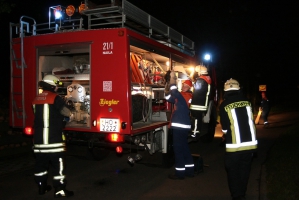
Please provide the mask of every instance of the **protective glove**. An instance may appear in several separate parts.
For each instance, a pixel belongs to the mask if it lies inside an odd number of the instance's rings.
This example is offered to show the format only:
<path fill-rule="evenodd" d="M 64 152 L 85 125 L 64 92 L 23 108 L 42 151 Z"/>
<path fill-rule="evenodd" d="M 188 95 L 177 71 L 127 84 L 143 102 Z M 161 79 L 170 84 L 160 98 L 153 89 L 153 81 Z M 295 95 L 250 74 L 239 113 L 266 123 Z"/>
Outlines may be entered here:
<path fill-rule="evenodd" d="M 170 71 L 168 70 L 165 75 L 164 77 L 165 83 L 165 94 L 166 96 L 170 94 L 170 86 L 175 85 L 176 85 L 177 77 L 174 71 Z"/>
<path fill-rule="evenodd" d="M 171 71 L 169 70 L 168 70 L 165 75 L 164 78 L 165 83 L 169 83 L 171 75 L 170 77 L 170 75 Z"/>
<path fill-rule="evenodd" d="M 170 87 L 169 83 L 170 79 L 170 75 L 171 71 L 168 70 L 165 75 L 164 77 L 165 85 L 165 90 L 164 88 L 165 96 L 167 96 L 170 92 Z"/>
<path fill-rule="evenodd" d="M 170 76 L 169 86 L 170 85 L 176 85 L 177 81 L 177 77 L 175 72 L 173 71 L 171 71 Z"/>
<path fill-rule="evenodd" d="M 167 82 L 165 85 L 164 93 L 165 91 L 165 96 L 169 95 L 171 91 L 170 90 L 170 86 Z"/>

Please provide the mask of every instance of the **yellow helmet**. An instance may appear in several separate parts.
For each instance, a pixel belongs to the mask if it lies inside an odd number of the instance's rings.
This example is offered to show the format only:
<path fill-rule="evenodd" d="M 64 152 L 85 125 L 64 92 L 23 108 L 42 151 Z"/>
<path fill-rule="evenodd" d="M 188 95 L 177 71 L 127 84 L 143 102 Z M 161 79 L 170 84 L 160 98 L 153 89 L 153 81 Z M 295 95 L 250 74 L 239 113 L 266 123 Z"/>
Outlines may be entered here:
<path fill-rule="evenodd" d="M 240 89 L 239 82 L 237 80 L 230 78 L 232 79 L 227 80 L 224 85 L 224 91 L 238 90 Z"/>

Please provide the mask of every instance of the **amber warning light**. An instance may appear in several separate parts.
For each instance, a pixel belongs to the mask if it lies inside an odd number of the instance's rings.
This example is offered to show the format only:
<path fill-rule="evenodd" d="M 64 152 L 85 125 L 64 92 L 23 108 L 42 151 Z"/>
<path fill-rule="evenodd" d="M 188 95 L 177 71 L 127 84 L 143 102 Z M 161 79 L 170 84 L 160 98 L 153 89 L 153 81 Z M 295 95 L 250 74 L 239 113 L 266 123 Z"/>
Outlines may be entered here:
<path fill-rule="evenodd" d="M 25 126 L 24 131 L 25 134 L 30 136 L 31 134 L 32 136 L 34 132 L 32 127 L 26 127 Z"/>

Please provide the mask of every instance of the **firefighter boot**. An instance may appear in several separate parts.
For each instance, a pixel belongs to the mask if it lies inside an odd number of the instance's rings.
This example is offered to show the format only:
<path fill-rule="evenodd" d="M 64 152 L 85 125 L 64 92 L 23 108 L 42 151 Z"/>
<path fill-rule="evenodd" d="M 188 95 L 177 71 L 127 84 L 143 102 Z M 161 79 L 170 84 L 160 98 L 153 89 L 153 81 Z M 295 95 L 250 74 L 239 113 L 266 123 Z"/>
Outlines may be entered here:
<path fill-rule="evenodd" d="M 38 182 L 38 184 L 39 192 L 38 190 L 39 195 L 42 195 L 51 190 L 52 188 L 49 184 L 48 186 L 46 182 Z"/>
<path fill-rule="evenodd" d="M 54 196 L 55 198 L 66 197 L 70 197 L 74 195 L 74 192 L 73 191 L 69 191 L 64 188 L 61 188 L 57 187 L 59 188 L 55 188 Z"/>

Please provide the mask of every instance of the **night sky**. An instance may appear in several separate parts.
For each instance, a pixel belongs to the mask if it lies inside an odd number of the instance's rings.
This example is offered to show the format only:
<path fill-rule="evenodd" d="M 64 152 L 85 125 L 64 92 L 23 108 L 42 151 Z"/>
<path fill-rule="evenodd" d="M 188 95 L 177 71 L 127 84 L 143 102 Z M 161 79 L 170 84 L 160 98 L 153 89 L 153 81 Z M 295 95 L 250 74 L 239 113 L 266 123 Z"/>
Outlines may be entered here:
<path fill-rule="evenodd" d="M 176 1 L 172 0 L 128 0 L 133 4 L 186 36 L 195 42 L 197 59 L 202 60 L 203 53 L 208 52 L 212 54 L 212 61 L 211 66 L 215 67 L 220 84 L 230 78 L 235 78 L 246 88 L 251 87 L 258 91 L 257 84 L 267 84 L 270 93 L 280 92 L 287 90 L 298 92 L 297 84 L 298 86 L 299 48 L 299 30 L 299 16 L 297 11 L 298 7 L 295 1 L 288 0 L 284 1 L 272 0 L 181 0 Z M 66 1 L 32 0 L 22 1 L 12 0 L 16 5 L 10 14 L 0 14 L 1 26 L 1 35 L 4 40 L 1 46 L 1 59 L 4 64 L 1 68 L 8 75 L 1 79 L 2 84 L 8 81 L 9 71 L 9 22 L 17 22 L 22 14 L 38 18 L 42 18 L 47 13 L 49 6 L 60 5 L 67 5 L 71 2 L 75 7 L 79 6 L 81 1 Z M 94 3 L 99 4 L 108 1 L 100 0 L 93 0 Z"/>

